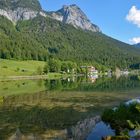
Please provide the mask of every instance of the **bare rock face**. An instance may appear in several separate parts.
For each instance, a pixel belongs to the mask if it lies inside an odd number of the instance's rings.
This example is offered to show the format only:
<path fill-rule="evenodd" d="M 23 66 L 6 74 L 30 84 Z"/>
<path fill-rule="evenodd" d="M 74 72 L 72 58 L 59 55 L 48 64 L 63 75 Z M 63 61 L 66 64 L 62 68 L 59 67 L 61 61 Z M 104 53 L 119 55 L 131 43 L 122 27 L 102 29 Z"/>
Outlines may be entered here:
<path fill-rule="evenodd" d="M 28 20 L 33 18 L 37 16 L 38 12 L 30 10 L 31 9 L 22 8 L 18 8 L 15 10 L 14 11 L 9 9 L 10 10 L 4 10 L 0 9 L 0 15 L 7 17 L 7 18 L 13 22 L 16 22 L 20 20 Z"/>
<path fill-rule="evenodd" d="M 25 0 L 0 0 L 0 15 L 3 16 L 4 16 L 10 20 L 15 23 L 20 20 L 28 20 L 33 18 L 37 16 L 37 15 L 46 16 L 46 15 L 41 8 L 41 7 L 38 1 L 36 0 L 27 0 L 29 1 Z"/>
<path fill-rule="evenodd" d="M 84 13 L 78 6 L 74 5 L 66 6 L 66 5 L 61 9 L 55 12 L 47 12 L 49 13 L 43 11 L 40 4 L 38 0 L 0 0 L 0 15 L 3 16 L 4 16 L 14 23 L 15 23 L 20 20 L 29 20 L 34 18 L 38 16 L 39 15 L 46 17 L 49 17 L 62 22 L 66 24 L 70 24 L 74 26 L 76 28 L 80 28 L 86 31 L 99 32 L 100 32 L 100 30 L 98 26 L 94 24 L 93 25 Z"/>
<path fill-rule="evenodd" d="M 91 23 L 89 19 L 87 17 L 79 7 L 75 5 L 71 5 L 69 6 L 63 6 L 63 8 L 55 12 L 51 12 L 50 14 L 50 18 L 51 17 L 64 23 L 73 25 L 76 28 L 80 28 L 84 30 L 87 30 L 95 32 L 100 32 L 100 30 L 98 26 Z"/>
<path fill-rule="evenodd" d="M 11 21 L 15 23 L 20 20 L 27 20 L 32 19 L 39 15 L 46 17 L 46 14 L 44 12 L 40 11 L 41 12 L 31 10 L 26 8 L 20 8 L 22 7 L 18 8 L 15 10 L 8 9 L 6 10 L 0 9 L 0 15 L 3 16 L 4 16 Z"/>

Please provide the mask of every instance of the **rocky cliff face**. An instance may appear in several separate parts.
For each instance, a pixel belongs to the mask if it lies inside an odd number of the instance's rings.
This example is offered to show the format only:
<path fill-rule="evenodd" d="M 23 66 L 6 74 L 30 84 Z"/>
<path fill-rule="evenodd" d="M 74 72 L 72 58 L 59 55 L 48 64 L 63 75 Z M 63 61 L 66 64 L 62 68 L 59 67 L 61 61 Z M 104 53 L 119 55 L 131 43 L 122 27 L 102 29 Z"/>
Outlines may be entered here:
<path fill-rule="evenodd" d="M 50 18 L 51 17 L 64 23 L 73 25 L 76 28 L 80 28 L 84 30 L 87 30 L 95 32 L 100 32 L 100 30 L 98 26 L 91 23 L 90 21 L 84 13 L 78 6 L 74 5 L 69 5 L 71 6 L 63 6 L 63 8 L 55 12 L 51 12 L 50 14 Z"/>
<path fill-rule="evenodd" d="M 23 8 L 18 8 L 15 10 L 8 9 L 6 10 L 0 9 L 0 15 L 7 17 L 7 18 L 13 22 L 17 22 L 19 20 L 28 20 L 33 18 L 37 16 L 38 12 L 37 11 L 33 11 L 29 9 Z"/>
<path fill-rule="evenodd" d="M 65 6 L 63 6 L 63 8 L 55 12 L 47 12 L 50 14 L 47 14 L 42 10 L 38 0 L 4 0 L 0 0 L 0 15 L 7 17 L 10 20 L 15 23 L 20 20 L 28 20 L 33 18 L 39 15 L 44 16 L 44 17 L 48 16 L 52 18 L 60 21 L 64 23 L 73 25 L 76 28 L 80 28 L 84 30 L 87 30 L 95 32 L 100 32 L 100 30 L 98 26 L 91 23 L 89 19 L 87 17 L 79 7 L 75 5 Z"/>
<path fill-rule="evenodd" d="M 20 20 L 28 20 L 33 18 L 37 16 L 38 15 L 46 16 L 41 9 L 40 5 L 38 4 L 40 3 L 35 3 L 38 1 L 36 0 L 29 0 L 28 2 L 23 0 L 1 0 L 0 3 L 1 4 L 0 9 L 0 15 L 3 16 L 4 16 L 13 22 L 16 22 Z"/>

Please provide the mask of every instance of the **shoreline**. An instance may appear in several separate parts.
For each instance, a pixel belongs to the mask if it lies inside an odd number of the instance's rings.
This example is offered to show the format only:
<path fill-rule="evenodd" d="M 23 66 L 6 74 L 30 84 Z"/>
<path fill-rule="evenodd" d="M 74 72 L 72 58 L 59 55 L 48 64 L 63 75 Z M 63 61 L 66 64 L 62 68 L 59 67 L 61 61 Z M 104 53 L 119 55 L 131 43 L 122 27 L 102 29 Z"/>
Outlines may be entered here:
<path fill-rule="evenodd" d="M 0 77 L 0 82 L 8 81 L 12 81 L 15 80 L 13 81 L 20 80 L 33 80 L 46 79 L 48 78 L 48 75 L 36 75 L 34 76 L 10 76 Z"/>
<path fill-rule="evenodd" d="M 55 74 L 51 73 L 47 75 L 37 75 L 27 76 L 29 75 L 25 76 L 0 76 L 0 82 L 12 81 L 23 80 L 41 80 L 52 79 L 65 78 L 73 76 L 75 77 L 78 76 L 84 76 L 79 74 L 77 75 L 65 75 L 57 73 L 58 74 L 54 73 Z"/>

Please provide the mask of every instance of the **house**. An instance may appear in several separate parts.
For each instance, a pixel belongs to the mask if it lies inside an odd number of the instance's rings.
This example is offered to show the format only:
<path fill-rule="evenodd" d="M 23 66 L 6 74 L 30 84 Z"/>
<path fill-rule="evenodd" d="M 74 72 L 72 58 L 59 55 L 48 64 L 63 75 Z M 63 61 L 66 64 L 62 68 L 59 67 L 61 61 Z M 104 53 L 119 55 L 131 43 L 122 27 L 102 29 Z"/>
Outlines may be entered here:
<path fill-rule="evenodd" d="M 92 66 L 88 66 L 87 68 L 87 72 L 89 76 L 95 75 L 98 74 L 98 70 L 96 70 L 96 68 Z"/>
<path fill-rule="evenodd" d="M 98 75 L 96 74 L 98 74 L 98 70 L 95 70 L 97 69 L 93 66 L 81 66 L 82 69 L 86 69 L 86 72 L 88 76 Z"/>

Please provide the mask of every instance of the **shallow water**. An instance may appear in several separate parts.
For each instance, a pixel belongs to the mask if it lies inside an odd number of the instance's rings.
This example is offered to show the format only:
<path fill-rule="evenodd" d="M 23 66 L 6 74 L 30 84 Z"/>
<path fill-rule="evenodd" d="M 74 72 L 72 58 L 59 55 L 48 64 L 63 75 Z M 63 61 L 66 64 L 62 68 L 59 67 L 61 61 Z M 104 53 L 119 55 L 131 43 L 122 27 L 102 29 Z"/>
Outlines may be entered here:
<path fill-rule="evenodd" d="M 97 77 L 88 78 L 82 77 L 74 77 L 65 79 L 49 80 L 26 80 L 20 81 L 0 82 L 0 139 L 7 139 L 12 136 L 17 132 L 25 136 L 35 135 L 35 137 L 51 139 L 59 138 L 66 139 L 73 137 L 73 139 L 76 134 L 82 128 L 71 129 L 77 126 L 78 121 L 82 121 L 88 118 L 92 118 L 102 113 L 104 109 L 116 106 L 122 102 L 138 97 L 140 97 L 140 81 L 137 76 L 130 76 L 128 77 L 121 77 L 117 79 L 114 77 L 104 77 L 96 79 Z M 98 140 L 102 136 L 112 132 L 109 130 L 105 131 L 106 127 L 103 123 L 99 123 L 96 127 L 96 129 L 90 128 L 87 133 L 91 134 L 86 134 L 79 140 L 85 139 L 85 136 L 88 136 L 88 140 L 95 138 Z M 83 131 L 87 127 L 85 123 L 81 123 L 80 127 L 82 126 Z"/>

